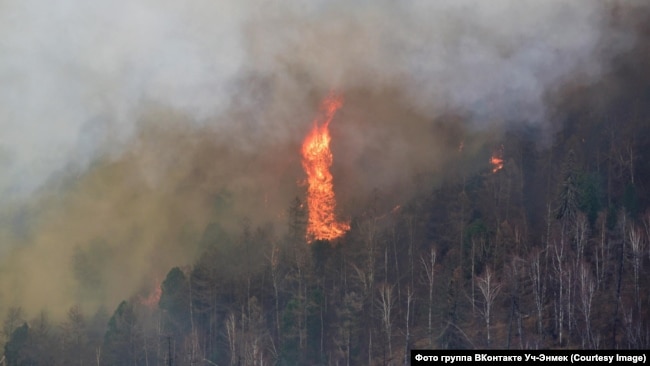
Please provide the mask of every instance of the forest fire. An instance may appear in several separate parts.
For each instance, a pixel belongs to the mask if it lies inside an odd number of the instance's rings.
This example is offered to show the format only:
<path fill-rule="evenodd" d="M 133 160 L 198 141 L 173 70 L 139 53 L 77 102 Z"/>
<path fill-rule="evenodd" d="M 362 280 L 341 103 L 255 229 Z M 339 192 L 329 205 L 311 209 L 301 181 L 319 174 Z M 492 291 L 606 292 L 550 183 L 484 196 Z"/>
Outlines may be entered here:
<path fill-rule="evenodd" d="M 162 294 L 161 282 L 158 278 L 155 282 L 155 288 L 151 291 L 147 297 L 140 297 L 140 303 L 148 308 L 153 309 L 159 304 L 160 298 Z"/>
<path fill-rule="evenodd" d="M 336 112 L 342 105 L 342 98 L 334 94 L 330 94 L 322 103 L 321 108 L 323 114 L 315 119 L 313 128 L 304 141 L 302 147 L 302 165 L 307 175 L 308 191 L 307 203 L 308 210 L 307 240 L 310 244 L 313 240 L 331 240 L 341 236 L 351 228 L 347 222 L 336 221 L 335 212 L 336 203 L 332 182 L 333 178 L 329 169 L 333 160 L 329 145 L 331 138 L 328 127 Z"/>
<path fill-rule="evenodd" d="M 495 150 L 490 159 L 490 164 L 493 166 L 492 173 L 495 173 L 503 168 L 504 164 L 503 157 L 503 147 L 502 145 L 499 149 Z"/>

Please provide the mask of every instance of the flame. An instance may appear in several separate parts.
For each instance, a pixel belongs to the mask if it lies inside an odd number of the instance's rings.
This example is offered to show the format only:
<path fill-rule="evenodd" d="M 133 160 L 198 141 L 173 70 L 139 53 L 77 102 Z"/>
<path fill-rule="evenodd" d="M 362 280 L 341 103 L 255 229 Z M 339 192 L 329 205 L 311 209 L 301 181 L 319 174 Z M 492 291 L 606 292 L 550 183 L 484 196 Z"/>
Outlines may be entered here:
<path fill-rule="evenodd" d="M 350 229 L 349 223 L 336 220 L 335 213 L 336 202 L 333 190 L 332 175 L 329 169 L 332 164 L 333 158 L 329 146 L 331 139 L 328 127 L 336 112 L 342 105 L 342 97 L 332 94 L 323 101 L 321 108 L 323 114 L 314 120 L 314 127 L 304 141 L 302 147 L 302 165 L 307 175 L 308 191 L 307 203 L 308 210 L 307 240 L 310 244 L 313 240 L 331 240 L 341 236 Z"/>
<path fill-rule="evenodd" d="M 503 168 L 504 164 L 504 161 L 502 157 L 503 155 L 503 147 L 502 145 L 499 149 L 495 150 L 490 159 L 490 163 L 493 167 L 492 172 L 495 173 Z"/>
<path fill-rule="evenodd" d="M 155 286 L 152 290 L 147 297 L 140 297 L 139 303 L 151 309 L 155 308 L 159 303 L 162 292 L 161 283 L 160 279 L 157 278 L 155 281 Z"/>

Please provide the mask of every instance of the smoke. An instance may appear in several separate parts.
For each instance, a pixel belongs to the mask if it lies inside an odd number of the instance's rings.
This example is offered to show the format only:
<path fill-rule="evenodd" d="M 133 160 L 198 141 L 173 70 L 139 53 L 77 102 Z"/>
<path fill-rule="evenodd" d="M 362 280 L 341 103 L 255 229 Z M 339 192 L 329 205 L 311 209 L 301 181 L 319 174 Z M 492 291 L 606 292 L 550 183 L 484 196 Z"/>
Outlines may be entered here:
<path fill-rule="evenodd" d="M 397 191 L 402 181 L 420 172 L 436 171 L 468 131 L 499 130 L 513 124 L 530 124 L 544 129 L 550 117 L 547 98 L 568 82 L 590 83 L 605 74 L 611 58 L 635 45 L 634 34 L 611 25 L 612 12 L 618 7 L 642 6 L 640 2 L 472 0 L 418 1 L 190 1 L 117 0 L 112 2 L 11 0 L 0 2 L 0 239 L 0 304 L 25 306 L 32 313 L 45 308 L 60 314 L 75 302 L 92 309 L 102 303 L 112 305 L 142 289 L 152 276 L 161 276 L 171 265 L 192 263 L 204 227 L 219 218 L 225 226 L 235 226 L 242 217 L 282 223 L 289 200 L 303 190 L 298 148 L 316 112 L 319 99 L 332 89 L 343 92 L 347 103 L 333 123 L 335 188 L 342 194 L 342 209 L 354 207 L 354 198 L 376 187 Z M 460 115 L 442 126 L 437 120 Z"/>

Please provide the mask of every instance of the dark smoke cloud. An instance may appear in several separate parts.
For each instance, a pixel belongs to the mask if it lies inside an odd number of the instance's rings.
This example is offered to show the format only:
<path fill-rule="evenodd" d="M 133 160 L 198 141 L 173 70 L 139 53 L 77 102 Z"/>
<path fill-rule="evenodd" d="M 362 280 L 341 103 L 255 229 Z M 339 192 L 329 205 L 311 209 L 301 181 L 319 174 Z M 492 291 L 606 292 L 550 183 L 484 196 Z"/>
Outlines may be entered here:
<path fill-rule="evenodd" d="M 298 148 L 317 111 L 319 99 L 331 89 L 344 93 L 347 104 L 334 121 L 335 178 L 344 210 L 354 208 L 354 198 L 374 187 L 397 192 L 403 181 L 420 172 L 434 171 L 456 150 L 465 133 L 500 129 L 516 122 L 544 127 L 549 117 L 546 97 L 570 80 L 588 83 L 606 73 L 611 58 L 635 45 L 634 34 L 612 25 L 611 18 L 617 7 L 643 6 L 640 1 L 493 0 L 397 1 L 189 1 L 117 0 L 112 2 L 11 0 L 0 2 L 0 205 L 0 304 L 24 306 L 32 313 L 46 307 L 59 314 L 76 301 L 91 309 L 101 303 L 111 305 L 141 289 L 151 277 L 160 276 L 172 265 L 192 262 L 202 230 L 217 215 L 214 202 L 229 202 L 223 225 L 236 227 L 238 218 L 282 222 L 289 200 L 303 191 Z M 96 271 L 96 293 L 86 294 L 79 274 L 85 267 Z M 435 122 L 446 115 L 462 116 L 445 129 Z"/>

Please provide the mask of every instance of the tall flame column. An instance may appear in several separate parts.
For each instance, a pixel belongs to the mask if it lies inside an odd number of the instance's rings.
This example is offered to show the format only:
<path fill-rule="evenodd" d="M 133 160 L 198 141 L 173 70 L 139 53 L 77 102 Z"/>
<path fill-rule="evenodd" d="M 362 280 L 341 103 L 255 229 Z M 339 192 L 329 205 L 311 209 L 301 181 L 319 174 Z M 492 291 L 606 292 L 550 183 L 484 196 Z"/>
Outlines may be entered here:
<path fill-rule="evenodd" d="M 308 195 L 307 200 L 308 212 L 307 240 L 310 244 L 314 240 L 331 240 L 339 237 L 349 230 L 349 223 L 336 220 L 335 211 L 336 203 L 332 182 L 333 178 L 330 169 L 333 159 L 329 145 L 331 140 L 328 127 L 336 112 L 342 105 L 342 98 L 331 93 L 321 104 L 322 114 L 315 119 L 313 128 L 310 133 L 305 139 L 302 146 L 302 165 L 307 175 L 308 189 Z"/>

